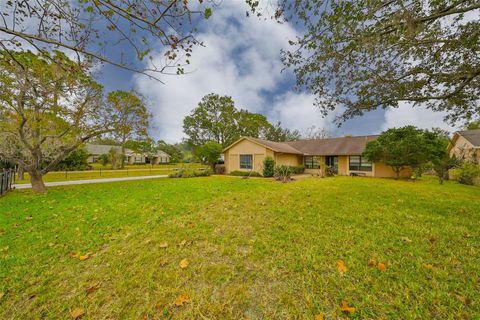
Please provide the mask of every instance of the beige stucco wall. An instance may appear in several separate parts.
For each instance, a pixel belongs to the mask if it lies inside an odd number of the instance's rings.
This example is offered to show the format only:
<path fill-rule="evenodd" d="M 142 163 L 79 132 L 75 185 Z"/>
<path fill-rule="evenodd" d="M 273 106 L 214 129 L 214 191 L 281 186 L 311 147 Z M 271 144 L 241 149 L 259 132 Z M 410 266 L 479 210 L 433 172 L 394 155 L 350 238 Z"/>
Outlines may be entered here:
<path fill-rule="evenodd" d="M 480 162 L 480 149 L 476 148 L 466 139 L 462 136 L 458 136 L 458 138 L 453 146 L 450 150 L 450 156 L 455 155 L 458 159 L 473 160 L 476 158 L 476 161 Z"/>
<path fill-rule="evenodd" d="M 267 154 L 267 148 L 260 145 L 252 142 L 248 140 L 243 140 L 238 143 L 229 149 L 224 152 L 224 156 L 225 166 L 226 173 L 230 173 L 237 170 L 244 171 L 250 171 L 247 169 L 240 169 L 240 164 L 239 162 L 241 154 L 253 154 L 253 171 L 261 172 L 263 168 L 263 161 Z"/>
<path fill-rule="evenodd" d="M 277 165 L 281 165 L 298 166 L 303 164 L 303 158 L 301 155 L 278 153 L 272 150 L 258 144 L 245 139 L 239 142 L 224 152 L 224 157 L 226 173 L 230 173 L 233 171 L 249 171 L 249 169 L 240 169 L 240 154 L 249 154 L 253 155 L 253 170 L 262 174 L 263 168 L 263 162 L 266 157 L 270 157 L 274 159 Z"/>
<path fill-rule="evenodd" d="M 394 178 L 396 177 L 395 173 L 391 167 L 386 165 L 385 164 L 381 162 L 376 162 L 378 163 L 374 163 L 374 176 L 377 177 L 390 178 Z M 403 178 L 409 178 L 412 176 L 412 172 L 411 168 L 406 168 L 400 172 L 400 177 Z"/>
<path fill-rule="evenodd" d="M 275 153 L 274 159 L 277 165 L 278 165 L 299 166 L 303 164 L 303 156 L 299 155 L 293 154 Z"/>

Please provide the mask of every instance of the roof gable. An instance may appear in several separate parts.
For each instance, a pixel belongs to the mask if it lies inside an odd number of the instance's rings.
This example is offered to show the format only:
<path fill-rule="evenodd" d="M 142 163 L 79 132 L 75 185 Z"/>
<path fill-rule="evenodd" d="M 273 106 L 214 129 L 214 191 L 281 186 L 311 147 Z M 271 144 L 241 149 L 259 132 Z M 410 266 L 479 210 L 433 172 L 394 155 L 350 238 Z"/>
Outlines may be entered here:
<path fill-rule="evenodd" d="M 463 137 L 475 147 L 480 147 L 480 129 L 476 129 L 472 130 L 458 131 L 457 134 Z"/>

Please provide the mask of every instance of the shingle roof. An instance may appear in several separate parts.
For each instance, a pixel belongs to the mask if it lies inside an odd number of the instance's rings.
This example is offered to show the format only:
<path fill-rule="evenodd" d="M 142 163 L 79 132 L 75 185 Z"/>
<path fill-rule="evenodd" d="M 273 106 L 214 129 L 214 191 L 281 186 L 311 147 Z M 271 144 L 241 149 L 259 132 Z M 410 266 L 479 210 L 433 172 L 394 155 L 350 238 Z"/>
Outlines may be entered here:
<path fill-rule="evenodd" d="M 456 132 L 462 136 L 476 147 L 480 147 L 480 129 L 473 129 L 475 130 L 470 130 Z"/>
<path fill-rule="evenodd" d="M 328 156 L 329 155 L 361 155 L 365 149 L 367 143 L 376 139 L 379 136 L 373 135 L 371 136 L 363 136 L 347 137 L 333 138 L 309 140 L 301 140 L 288 142 L 284 142 L 287 144 L 302 152 L 303 154 L 308 155 Z"/>
<path fill-rule="evenodd" d="M 272 141 L 255 138 L 249 137 L 244 137 L 247 139 L 251 140 L 268 148 L 274 151 L 283 153 L 298 154 L 303 154 L 303 153 L 292 146 L 289 145 L 283 142 L 274 142 Z"/>
<path fill-rule="evenodd" d="M 92 144 L 86 144 L 87 153 L 95 155 L 108 154 L 109 152 L 112 148 L 120 152 L 122 150 L 121 146 L 108 145 Z M 132 152 L 131 150 L 127 149 L 125 150 L 127 154 Z"/>

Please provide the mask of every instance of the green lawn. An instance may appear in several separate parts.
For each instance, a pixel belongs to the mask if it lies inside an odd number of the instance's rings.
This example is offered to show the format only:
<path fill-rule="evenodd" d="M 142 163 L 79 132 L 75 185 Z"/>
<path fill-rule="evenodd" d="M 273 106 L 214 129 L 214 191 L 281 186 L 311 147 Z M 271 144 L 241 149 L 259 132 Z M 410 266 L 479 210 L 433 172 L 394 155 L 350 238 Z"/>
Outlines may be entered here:
<path fill-rule="evenodd" d="M 271 180 L 224 177 L 208 177 L 191 179 L 165 179 L 51 188 L 47 195 L 33 195 L 30 190 L 17 190 L 0 199 L 0 319 L 68 319 L 76 308 L 85 311 L 83 319 L 314 319 L 315 315 L 323 314 L 326 319 L 478 319 L 480 312 L 480 189 L 449 182 L 442 186 L 429 177 L 415 182 L 350 177 L 314 178 L 283 184 Z M 343 301 L 356 309 L 354 313 L 344 314 L 340 306 Z M 339 273 L 340 259 L 346 265 L 346 273 Z M 188 259 L 188 266 L 182 269 L 179 262 Z"/>

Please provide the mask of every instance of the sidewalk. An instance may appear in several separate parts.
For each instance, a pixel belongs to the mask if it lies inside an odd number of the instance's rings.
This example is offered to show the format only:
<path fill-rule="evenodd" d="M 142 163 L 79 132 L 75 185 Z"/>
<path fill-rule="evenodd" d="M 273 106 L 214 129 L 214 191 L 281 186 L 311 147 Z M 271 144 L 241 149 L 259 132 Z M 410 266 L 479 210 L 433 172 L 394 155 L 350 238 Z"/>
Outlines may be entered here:
<path fill-rule="evenodd" d="M 82 180 L 61 181 L 53 182 L 47 182 L 44 184 L 48 187 L 56 186 L 71 185 L 91 184 L 113 182 L 120 181 L 141 180 L 159 178 L 167 178 L 169 175 L 158 175 L 154 176 L 143 176 L 131 177 L 109 178 L 105 178 Z M 12 188 L 19 189 L 24 189 L 31 188 L 31 185 L 28 183 L 24 184 L 16 184 L 12 185 Z"/>

